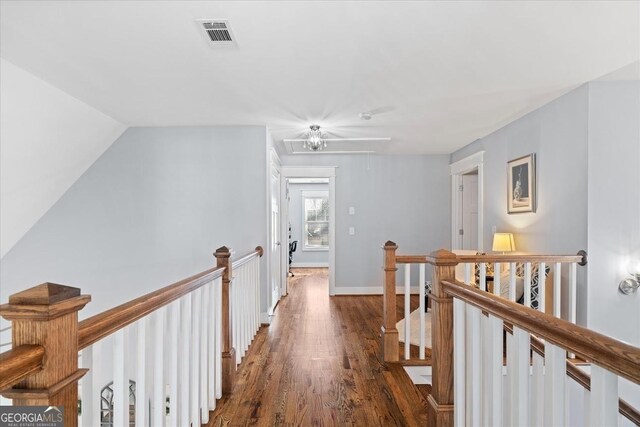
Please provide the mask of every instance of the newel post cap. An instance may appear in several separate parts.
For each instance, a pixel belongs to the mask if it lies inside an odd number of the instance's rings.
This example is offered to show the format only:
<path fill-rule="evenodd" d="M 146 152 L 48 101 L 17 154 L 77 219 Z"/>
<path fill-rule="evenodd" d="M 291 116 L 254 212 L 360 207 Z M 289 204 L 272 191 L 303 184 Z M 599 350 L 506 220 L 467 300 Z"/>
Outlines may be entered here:
<path fill-rule="evenodd" d="M 445 249 L 441 249 L 430 253 L 429 257 L 431 262 L 438 266 L 454 266 L 459 263 L 456 255 L 452 252 Z"/>
<path fill-rule="evenodd" d="M 390 240 L 388 240 L 384 245 L 384 249 L 387 250 L 393 250 L 398 248 L 397 244 L 394 242 Z"/>
<path fill-rule="evenodd" d="M 219 248 L 215 250 L 214 255 L 216 258 L 229 258 L 231 255 L 231 249 L 225 246 L 222 246 Z"/>
<path fill-rule="evenodd" d="M 49 320 L 63 315 L 69 313 L 81 310 L 92 298 L 88 295 L 81 295 L 81 290 L 78 288 L 47 282 L 9 296 L 9 303 L 0 306 L 0 314 L 8 320 L 30 319 L 35 320 Z"/>

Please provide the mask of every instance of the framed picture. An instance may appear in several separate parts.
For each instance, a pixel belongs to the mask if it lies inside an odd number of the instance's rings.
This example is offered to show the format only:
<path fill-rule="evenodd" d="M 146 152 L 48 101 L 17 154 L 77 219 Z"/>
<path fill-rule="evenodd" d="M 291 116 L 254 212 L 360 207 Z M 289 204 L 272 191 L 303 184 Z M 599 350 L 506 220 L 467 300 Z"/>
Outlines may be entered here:
<path fill-rule="evenodd" d="M 516 213 L 531 212 L 535 212 L 536 188 L 535 154 L 531 154 L 515 159 L 508 162 L 508 185 L 507 206 L 509 214 Z"/>

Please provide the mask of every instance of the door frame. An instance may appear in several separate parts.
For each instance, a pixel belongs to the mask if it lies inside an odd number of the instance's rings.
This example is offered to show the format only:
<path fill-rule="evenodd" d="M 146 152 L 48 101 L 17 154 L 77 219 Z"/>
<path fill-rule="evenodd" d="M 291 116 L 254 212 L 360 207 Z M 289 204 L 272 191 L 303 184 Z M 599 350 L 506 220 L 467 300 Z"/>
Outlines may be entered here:
<path fill-rule="evenodd" d="M 271 249 L 274 244 L 272 240 L 271 218 L 272 212 L 271 202 L 274 197 L 278 200 L 279 206 L 278 206 L 280 218 L 282 218 L 282 197 L 280 193 L 282 180 L 281 163 L 279 156 L 274 148 L 270 148 L 267 153 L 268 161 L 268 178 L 266 183 L 267 193 L 267 213 L 266 218 L 268 247 L 266 249 L 267 254 L 266 261 L 267 281 L 266 303 L 267 301 L 266 313 L 263 313 L 261 321 L 264 323 L 270 323 L 269 316 L 271 316 L 279 300 L 273 301 L 272 276 L 271 265 L 272 267 L 271 253 Z M 272 178 L 275 174 L 279 174 L 280 184 L 276 195 L 272 194 Z M 279 286 L 280 290 L 282 290 L 283 283 L 281 274 Z M 282 244 L 279 246 L 282 248 Z"/>
<path fill-rule="evenodd" d="M 281 242 L 288 242 L 288 227 L 289 217 L 288 200 L 286 200 L 286 183 L 288 178 L 328 178 L 329 182 L 329 243 L 328 260 L 329 270 L 328 274 L 329 282 L 329 296 L 335 295 L 335 231 L 336 227 L 335 204 L 335 188 L 336 166 L 282 166 L 280 172 L 280 197 L 281 227 Z M 282 283 L 281 287 L 284 296 L 288 291 L 287 287 L 288 259 L 288 243 L 281 245 L 283 266 L 282 269 Z"/>
<path fill-rule="evenodd" d="M 462 198 L 459 189 L 462 184 L 462 175 L 466 174 L 477 169 L 478 175 L 478 251 L 484 251 L 484 241 L 483 218 L 484 214 L 483 177 L 483 161 L 484 151 L 480 151 L 472 155 L 450 164 L 451 186 L 451 249 L 460 249 L 462 246 L 462 236 L 458 233 L 462 226 Z"/>

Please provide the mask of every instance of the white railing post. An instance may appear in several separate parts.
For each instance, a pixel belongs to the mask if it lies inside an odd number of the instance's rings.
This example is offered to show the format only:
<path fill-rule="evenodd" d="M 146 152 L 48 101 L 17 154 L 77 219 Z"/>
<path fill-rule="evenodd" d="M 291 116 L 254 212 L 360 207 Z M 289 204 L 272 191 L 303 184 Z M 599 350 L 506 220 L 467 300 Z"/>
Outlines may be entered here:
<path fill-rule="evenodd" d="M 410 360 L 410 339 L 411 335 L 410 306 L 410 271 L 411 264 L 406 263 L 404 270 L 404 317 L 405 322 L 404 347 L 404 360 Z"/>

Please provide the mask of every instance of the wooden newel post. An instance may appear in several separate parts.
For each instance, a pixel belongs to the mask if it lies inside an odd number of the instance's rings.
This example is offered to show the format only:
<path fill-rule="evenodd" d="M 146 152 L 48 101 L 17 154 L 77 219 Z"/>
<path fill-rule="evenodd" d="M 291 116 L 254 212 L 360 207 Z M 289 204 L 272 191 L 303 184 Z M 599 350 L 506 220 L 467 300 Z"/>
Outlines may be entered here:
<path fill-rule="evenodd" d="M 383 324 L 381 330 L 383 358 L 384 362 L 395 362 L 399 361 L 399 335 L 396 326 L 396 252 L 398 247 L 393 241 L 387 241 L 383 247 L 384 253 L 384 275 L 383 298 Z"/>
<path fill-rule="evenodd" d="M 45 350 L 42 369 L 26 378 L 11 388 L 2 392 L 3 397 L 13 399 L 13 406 L 64 406 L 64 426 L 69 427 L 77 427 L 78 415 L 78 381 L 88 370 L 78 368 L 78 313 L 92 298 L 88 295 L 80 295 L 80 289 L 51 283 L 45 283 L 10 296 L 9 303 L 0 306 L 0 315 L 12 322 L 12 344 L 14 348 L 23 345 L 41 345 Z"/>
<path fill-rule="evenodd" d="M 236 371 L 236 355 L 232 340 L 232 320 L 231 322 L 232 309 L 230 301 L 232 281 L 232 273 L 231 250 L 224 246 L 217 249 L 214 255 L 217 261 L 217 267 L 226 267 L 222 277 L 222 323 L 221 327 L 222 333 L 222 389 L 223 393 L 227 394 L 231 392 L 235 383 Z"/>
<path fill-rule="evenodd" d="M 454 418 L 453 407 L 454 409 L 453 346 L 453 298 L 444 292 L 441 285 L 441 280 L 455 280 L 455 267 L 458 263 L 456 255 L 446 250 L 439 250 L 430 255 L 433 266 L 432 288 L 429 297 L 432 302 L 432 391 L 428 398 L 428 426 L 453 426 Z"/>

